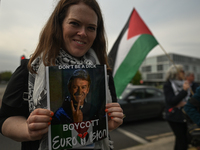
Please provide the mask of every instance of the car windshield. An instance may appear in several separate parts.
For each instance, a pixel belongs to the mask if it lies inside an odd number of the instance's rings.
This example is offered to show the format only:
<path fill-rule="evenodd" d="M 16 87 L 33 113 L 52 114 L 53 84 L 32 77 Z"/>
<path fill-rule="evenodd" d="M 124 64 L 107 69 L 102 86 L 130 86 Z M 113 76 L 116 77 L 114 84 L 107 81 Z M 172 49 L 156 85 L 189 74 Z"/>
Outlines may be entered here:
<path fill-rule="evenodd" d="M 123 99 L 124 98 L 130 93 L 131 89 L 127 88 L 126 88 L 122 94 L 119 98 L 119 99 Z"/>

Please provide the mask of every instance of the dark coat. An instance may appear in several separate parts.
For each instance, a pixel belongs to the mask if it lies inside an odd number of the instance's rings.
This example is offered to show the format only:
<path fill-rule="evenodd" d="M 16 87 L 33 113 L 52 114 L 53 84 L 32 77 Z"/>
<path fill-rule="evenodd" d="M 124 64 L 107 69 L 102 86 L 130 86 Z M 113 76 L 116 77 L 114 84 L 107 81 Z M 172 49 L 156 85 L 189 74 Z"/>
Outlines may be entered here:
<path fill-rule="evenodd" d="M 178 95 L 174 95 L 176 94 L 174 92 L 170 81 L 167 81 L 164 85 L 163 89 L 165 97 L 166 107 L 166 120 L 168 120 L 174 122 L 185 122 L 185 119 L 182 112 L 181 108 L 176 108 L 175 106 L 184 99 L 187 95 L 187 91 L 183 90 L 180 91 Z"/>

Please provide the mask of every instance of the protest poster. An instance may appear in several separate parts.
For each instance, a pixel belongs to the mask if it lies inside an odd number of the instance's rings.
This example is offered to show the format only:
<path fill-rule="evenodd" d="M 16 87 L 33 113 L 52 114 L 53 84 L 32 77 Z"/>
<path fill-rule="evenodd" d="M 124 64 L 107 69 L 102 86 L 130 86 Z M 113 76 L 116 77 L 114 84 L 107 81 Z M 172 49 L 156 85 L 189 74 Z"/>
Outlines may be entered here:
<path fill-rule="evenodd" d="M 46 67 L 47 93 L 47 102 L 48 108 L 54 112 L 54 116 L 52 118 L 51 124 L 49 127 L 48 137 L 49 149 L 54 150 L 71 149 L 76 148 L 85 149 L 94 149 L 94 143 L 103 139 L 108 136 L 107 118 L 105 111 L 106 100 L 106 96 L 107 74 L 105 65 L 64 65 L 62 66 L 50 66 Z"/>

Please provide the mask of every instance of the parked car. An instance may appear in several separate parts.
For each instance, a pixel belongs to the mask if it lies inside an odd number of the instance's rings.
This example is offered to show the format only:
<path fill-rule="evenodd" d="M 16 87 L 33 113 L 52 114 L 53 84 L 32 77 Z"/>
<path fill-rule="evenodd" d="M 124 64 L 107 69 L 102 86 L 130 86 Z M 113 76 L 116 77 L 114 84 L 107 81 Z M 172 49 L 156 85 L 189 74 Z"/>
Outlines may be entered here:
<path fill-rule="evenodd" d="M 128 121 L 132 121 L 137 120 L 146 119 L 158 117 L 165 119 L 165 100 L 164 95 L 162 91 L 156 88 L 151 86 L 135 85 L 129 84 L 124 91 L 120 97 L 119 97 L 118 101 L 122 108 L 124 113 L 127 116 L 124 118 L 124 122 Z"/>

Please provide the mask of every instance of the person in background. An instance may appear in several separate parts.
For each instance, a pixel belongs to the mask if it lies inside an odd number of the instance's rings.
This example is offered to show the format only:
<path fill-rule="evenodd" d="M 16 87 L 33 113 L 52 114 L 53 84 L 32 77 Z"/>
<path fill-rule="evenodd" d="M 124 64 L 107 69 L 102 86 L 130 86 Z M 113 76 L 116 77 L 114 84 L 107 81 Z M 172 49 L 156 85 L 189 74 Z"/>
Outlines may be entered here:
<path fill-rule="evenodd" d="M 197 87 L 196 92 L 194 94 L 186 104 L 184 107 L 184 110 L 187 115 L 192 121 L 194 123 L 199 127 L 200 127 L 200 87 Z M 197 150 L 200 150 L 200 145 L 196 145 L 200 143 L 199 141 L 200 141 L 199 137 L 198 136 L 198 142 L 196 141 L 195 142 Z M 193 138 L 192 136 L 191 138 Z M 195 141 L 196 140 L 197 140 L 196 138 Z"/>
<path fill-rule="evenodd" d="M 0 111 L 0 131 L 3 135 L 16 141 L 22 142 L 22 150 L 48 150 L 48 128 L 51 123 L 52 117 L 54 115 L 52 111 L 47 109 L 47 98 L 45 66 L 74 65 L 78 64 L 89 65 L 101 64 L 102 65 L 106 64 L 107 69 L 107 73 L 109 77 L 108 90 L 109 96 L 105 111 L 108 115 L 108 128 L 110 132 L 122 124 L 124 115 L 121 107 L 117 102 L 114 84 L 111 71 L 107 61 L 106 44 L 104 26 L 101 10 L 96 0 L 59 0 L 54 10 L 41 32 L 38 44 L 34 53 L 32 54 L 27 67 L 27 62 L 24 62 L 20 65 L 12 76 L 3 97 L 2 104 Z M 111 148 L 109 144 L 108 138 L 107 138 L 94 145 L 99 146 L 101 150 L 107 150 Z M 23 100 L 23 94 L 28 91 L 28 102 Z"/>
<path fill-rule="evenodd" d="M 185 76 L 187 81 L 189 82 L 192 92 L 191 90 L 191 96 L 195 93 L 197 88 L 199 85 L 198 83 L 194 82 L 195 77 L 193 72 L 186 72 Z"/>
<path fill-rule="evenodd" d="M 187 150 L 188 146 L 187 135 L 187 125 L 185 121 L 182 110 L 188 99 L 190 94 L 189 90 L 190 86 L 188 81 L 184 81 L 185 77 L 183 67 L 182 65 L 172 65 L 168 70 L 166 76 L 166 82 L 163 87 L 165 97 L 166 107 L 166 119 L 170 126 L 175 136 L 175 143 L 174 150 Z"/>

